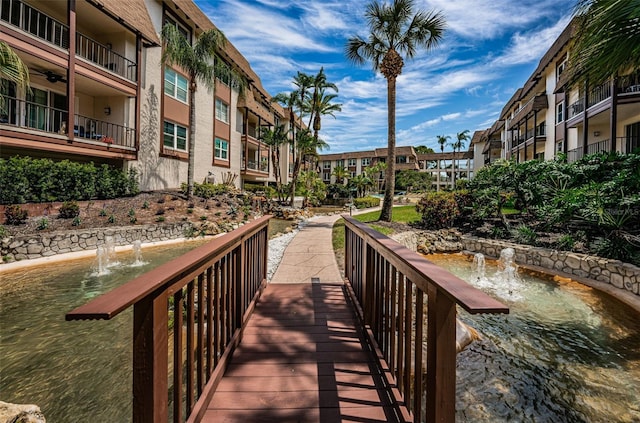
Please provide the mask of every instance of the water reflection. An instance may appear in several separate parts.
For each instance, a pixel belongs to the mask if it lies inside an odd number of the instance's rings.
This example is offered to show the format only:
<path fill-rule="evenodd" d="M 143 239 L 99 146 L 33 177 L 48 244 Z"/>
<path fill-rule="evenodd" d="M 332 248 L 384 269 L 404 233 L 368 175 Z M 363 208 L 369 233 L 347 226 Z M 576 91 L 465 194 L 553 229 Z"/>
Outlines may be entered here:
<path fill-rule="evenodd" d="M 507 289 L 502 286 L 498 266 L 486 265 L 486 278 L 480 279 L 465 259 L 458 255 L 434 255 L 430 260 L 446 268 L 507 304 L 511 310 L 508 316 L 470 315 L 461 310 L 460 318 L 480 331 L 482 339 L 458 355 L 457 390 L 457 421 L 480 422 L 603 422 L 607 421 L 640 422 L 640 323 L 637 312 L 605 294 L 571 281 L 549 281 L 524 274 Z"/>

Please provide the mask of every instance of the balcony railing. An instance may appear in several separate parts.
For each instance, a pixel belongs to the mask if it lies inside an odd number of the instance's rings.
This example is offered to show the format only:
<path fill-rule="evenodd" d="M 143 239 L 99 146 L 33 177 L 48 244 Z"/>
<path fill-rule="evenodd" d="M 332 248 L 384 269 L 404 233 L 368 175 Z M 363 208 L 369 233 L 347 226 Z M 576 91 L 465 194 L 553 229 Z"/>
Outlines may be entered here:
<path fill-rule="evenodd" d="M 246 160 L 244 161 L 247 163 L 243 163 L 242 170 L 251 170 L 264 172 L 268 172 L 269 169 L 268 162 L 264 161 Z"/>
<path fill-rule="evenodd" d="M 4 108 L 0 110 L 0 124 L 9 125 L 22 128 L 63 135 L 68 134 L 68 112 L 63 110 L 11 97 L 5 97 L 5 103 Z M 74 137 L 106 143 L 110 145 L 135 148 L 135 130 L 122 125 L 102 121 L 89 117 L 76 114 L 75 118 Z"/>
<path fill-rule="evenodd" d="M 101 319 L 110 320 L 129 308 L 133 308 L 133 422 L 200 421 L 241 337 L 244 328 L 266 284 L 269 216 L 265 216 L 156 268 L 68 313 L 65 320 Z"/>
<path fill-rule="evenodd" d="M 99 43 L 84 35 L 76 33 L 76 54 L 94 63 L 131 81 L 136 82 L 137 78 L 137 67 L 136 63 L 115 52 L 106 46 Z"/>
<path fill-rule="evenodd" d="M 135 129 L 113 123 L 97 120 L 93 118 L 77 114 L 75 118 L 74 136 L 81 138 L 106 142 L 118 146 L 135 148 Z"/>
<path fill-rule="evenodd" d="M 621 94 L 627 94 L 640 93 L 640 71 L 632 74 L 624 76 L 618 78 L 618 92 Z"/>
<path fill-rule="evenodd" d="M 0 20 L 9 23 L 34 36 L 64 49 L 68 49 L 69 45 L 69 29 L 66 25 L 30 6 L 19 0 L 2 0 L 0 3 Z"/>
<path fill-rule="evenodd" d="M 634 137 L 618 137 L 617 139 L 624 150 L 625 153 L 629 154 L 634 152 L 640 150 L 640 136 L 636 136 Z"/>
<path fill-rule="evenodd" d="M 5 124 L 23 128 L 52 133 L 64 133 L 68 114 L 67 111 L 11 97 L 4 97 L 5 104 L 4 108 L 0 110 L 0 124 Z"/>
<path fill-rule="evenodd" d="M 581 99 L 571 104 L 568 108 L 568 118 L 570 119 L 576 116 L 584 111 L 584 99 Z"/>
<path fill-rule="evenodd" d="M 345 216 L 345 266 L 349 293 L 354 297 L 359 316 L 364 324 L 368 335 L 374 340 L 377 354 L 386 361 L 387 368 L 383 370 L 388 386 L 396 387 L 403 397 L 404 403 L 412 413 L 414 422 L 453 422 L 455 418 L 456 370 L 456 304 L 472 314 L 489 313 L 508 313 L 508 308 L 488 295 L 376 231 L 353 219 Z M 422 381 L 426 373 L 426 384 Z"/>
<path fill-rule="evenodd" d="M 603 152 L 607 152 L 611 151 L 610 139 L 606 139 L 598 142 L 587 145 L 587 155 L 589 155 Z M 567 162 L 571 163 L 581 159 L 585 155 L 583 146 L 567 151 Z"/>
<path fill-rule="evenodd" d="M 611 83 L 608 81 L 600 85 L 593 88 L 590 92 L 588 96 L 588 108 L 607 99 L 611 97 Z"/>

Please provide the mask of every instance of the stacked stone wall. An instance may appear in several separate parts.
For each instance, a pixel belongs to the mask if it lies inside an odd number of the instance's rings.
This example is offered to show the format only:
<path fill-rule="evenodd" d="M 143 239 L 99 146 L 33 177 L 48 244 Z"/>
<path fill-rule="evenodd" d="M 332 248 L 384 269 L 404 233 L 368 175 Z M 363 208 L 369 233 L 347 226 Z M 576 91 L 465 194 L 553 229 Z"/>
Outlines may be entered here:
<path fill-rule="evenodd" d="M 160 225 L 158 224 L 109 228 L 45 233 L 18 237 L 8 237 L 3 239 L 1 243 L 1 254 L 4 262 L 11 262 L 19 260 L 27 260 L 53 256 L 55 255 L 95 249 L 101 245 L 105 245 L 105 237 L 111 237 L 115 246 L 121 246 L 132 245 L 134 241 L 139 240 L 143 243 L 148 243 L 171 240 L 185 237 L 190 232 L 192 227 L 191 223 L 186 223 Z"/>

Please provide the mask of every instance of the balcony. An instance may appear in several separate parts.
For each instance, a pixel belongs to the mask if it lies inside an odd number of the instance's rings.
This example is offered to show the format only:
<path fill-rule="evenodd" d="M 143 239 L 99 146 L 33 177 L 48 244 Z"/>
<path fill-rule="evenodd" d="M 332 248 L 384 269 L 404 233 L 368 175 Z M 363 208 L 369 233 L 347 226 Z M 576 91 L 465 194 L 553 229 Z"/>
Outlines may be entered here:
<path fill-rule="evenodd" d="M 543 110 L 548 108 L 548 100 L 546 94 L 542 93 L 537 95 L 533 97 L 524 105 L 517 110 L 514 115 L 512 119 L 509 120 L 509 124 L 508 129 L 512 129 L 514 127 L 520 122 L 526 118 L 531 112 Z"/>
<path fill-rule="evenodd" d="M 584 101 L 585 100 L 581 99 L 571 104 L 568 108 L 568 119 L 570 119 L 578 115 L 583 112 L 584 112 L 585 108 L 584 105 Z"/>
<path fill-rule="evenodd" d="M 632 74 L 623 76 L 617 79 L 617 88 L 618 93 L 625 95 L 628 94 L 640 94 L 640 71 Z"/>
<path fill-rule="evenodd" d="M 68 111 L 11 97 L 5 97 L 5 108 L 0 115 L 0 125 L 4 125 L 51 134 L 67 135 Z M 112 146 L 135 149 L 135 130 L 125 126 L 99 120 L 94 118 L 75 114 L 74 138 L 106 144 L 108 148 Z"/>
<path fill-rule="evenodd" d="M 587 151 L 586 155 L 589 155 L 604 152 L 611 152 L 610 144 L 610 140 L 606 139 L 598 142 L 587 145 Z M 583 146 L 578 148 L 567 151 L 567 162 L 570 163 L 574 162 L 580 159 L 585 155 Z"/>
<path fill-rule="evenodd" d="M 588 96 L 587 109 L 611 97 L 611 83 L 608 81 L 605 83 L 593 88 L 590 92 Z"/>
<path fill-rule="evenodd" d="M 261 172 L 268 173 L 269 170 L 268 161 L 263 161 L 265 160 L 260 161 L 252 160 L 244 160 L 241 167 L 241 170 L 249 170 Z"/>
<path fill-rule="evenodd" d="M 68 51 L 69 45 L 69 29 L 67 25 L 19 0 L 3 0 L 0 4 L 0 20 L 9 24 L 39 39 Z M 132 82 L 137 82 L 137 64 L 106 46 L 80 33 L 76 33 L 76 55 L 90 62 L 99 67 L 122 77 Z"/>

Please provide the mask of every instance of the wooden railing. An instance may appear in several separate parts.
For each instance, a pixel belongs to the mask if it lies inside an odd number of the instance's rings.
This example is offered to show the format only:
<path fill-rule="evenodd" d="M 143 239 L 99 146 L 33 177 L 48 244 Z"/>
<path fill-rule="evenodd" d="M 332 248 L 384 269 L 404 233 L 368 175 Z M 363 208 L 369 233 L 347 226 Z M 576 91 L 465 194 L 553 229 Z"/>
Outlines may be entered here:
<path fill-rule="evenodd" d="M 133 305 L 133 422 L 195 422 L 201 419 L 231 356 L 241 337 L 242 331 L 266 283 L 269 216 L 265 216 L 189 252 L 115 289 L 68 313 L 66 320 L 99 319 L 111 319 Z"/>
<path fill-rule="evenodd" d="M 456 352 L 456 303 L 471 314 L 488 313 L 508 313 L 508 308 L 498 301 L 394 241 L 345 215 L 345 270 L 348 290 L 359 304 L 358 311 L 367 332 L 375 343 L 378 354 L 388 368 L 384 369 L 392 392 L 398 391 L 406 407 L 411 411 L 414 422 L 455 422 Z M 423 351 L 426 343 L 426 373 Z M 425 317 L 427 325 L 425 337 Z"/>

